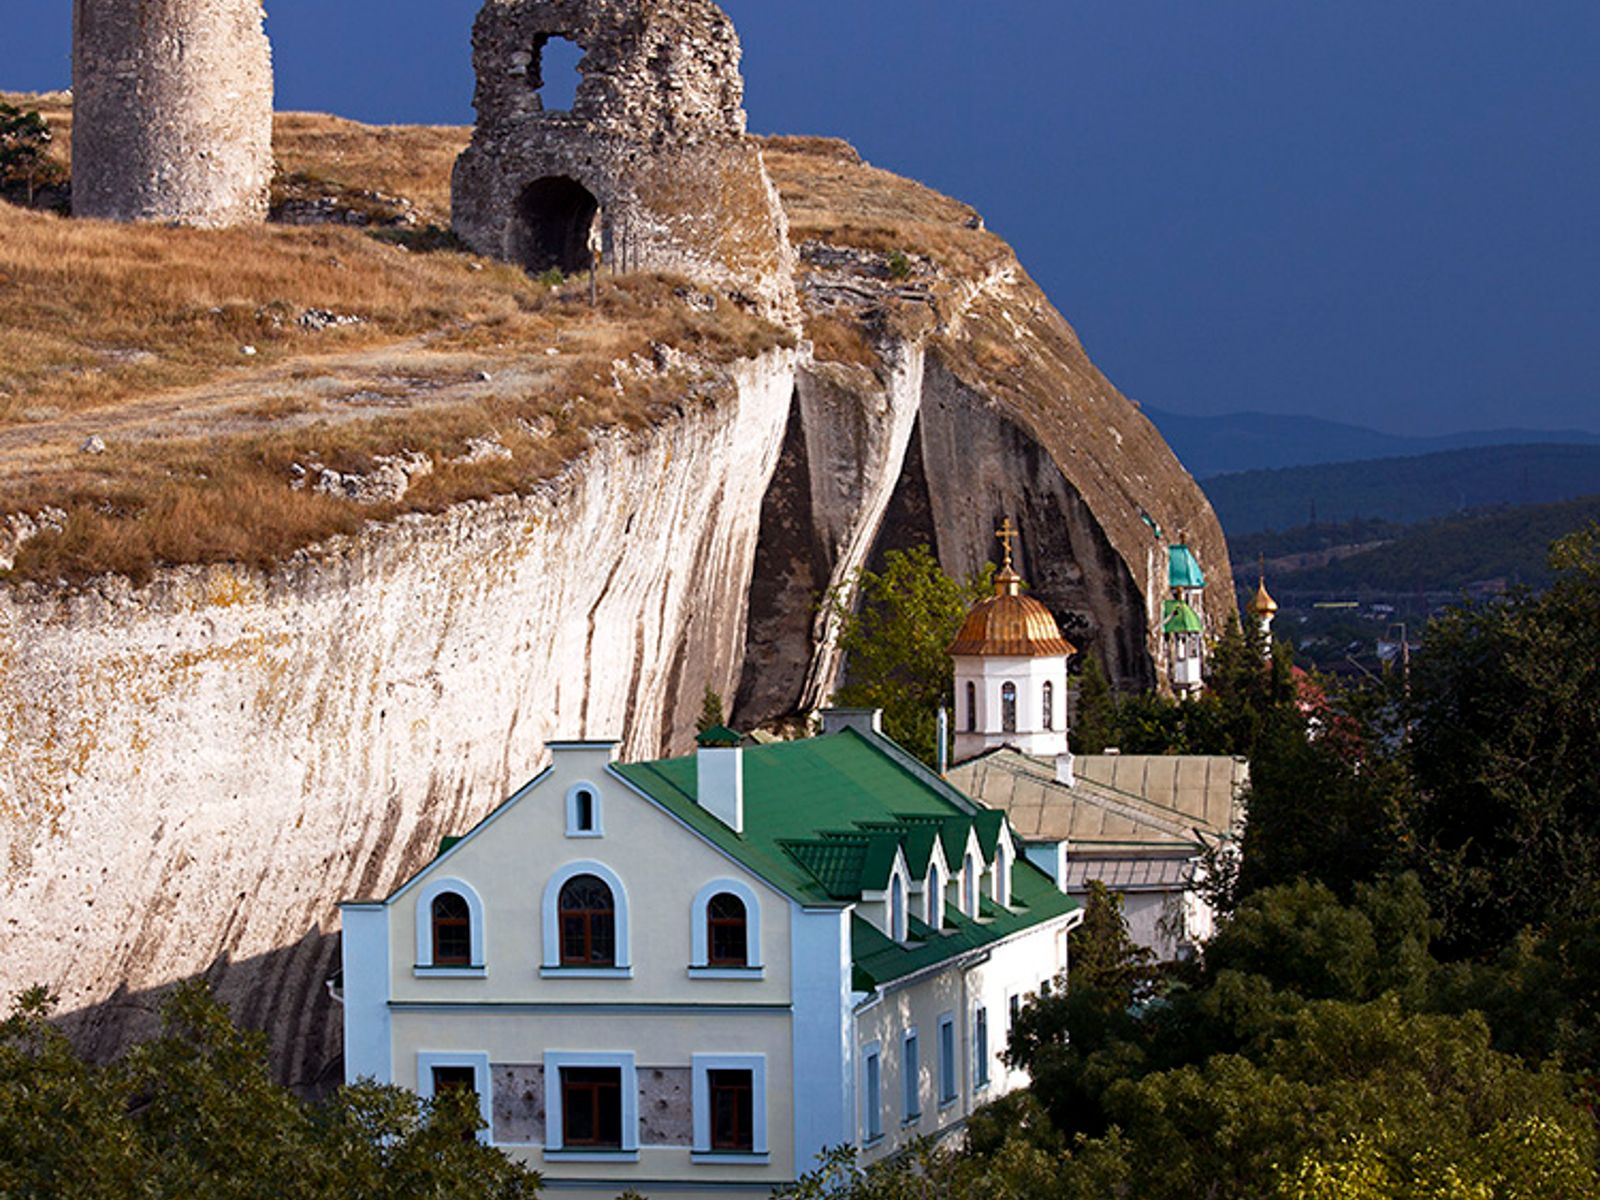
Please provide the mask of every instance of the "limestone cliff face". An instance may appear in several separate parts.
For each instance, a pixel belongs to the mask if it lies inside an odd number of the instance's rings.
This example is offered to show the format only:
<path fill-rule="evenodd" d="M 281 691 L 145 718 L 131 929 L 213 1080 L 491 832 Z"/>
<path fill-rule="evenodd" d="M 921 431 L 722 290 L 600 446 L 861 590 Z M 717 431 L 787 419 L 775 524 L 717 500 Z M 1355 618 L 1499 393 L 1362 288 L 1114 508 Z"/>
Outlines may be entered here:
<path fill-rule="evenodd" d="M 270 1030 L 284 1077 L 309 1085 L 325 1073 L 337 1050 L 337 1026 L 324 985 L 337 966 L 337 901 L 385 893 L 433 855 L 441 835 L 463 832 L 540 767 L 547 739 L 617 737 L 629 756 L 656 756 L 686 742 L 707 683 L 730 691 L 739 667 L 762 497 L 781 445 L 795 380 L 793 354 L 781 351 L 736 369 L 734 401 L 698 408 L 647 436 L 604 440 L 541 497 L 497 500 L 406 520 L 304 557 L 273 576 L 219 568 L 173 571 L 139 593 L 114 584 L 73 596 L 0 588 L 0 829 L 7 921 L 0 991 L 42 982 L 60 993 L 85 1046 L 107 1054 L 148 1023 L 152 988 L 205 972 L 246 1021 Z"/>
<path fill-rule="evenodd" d="M 834 688 L 841 664 L 821 598 L 893 548 L 929 541 L 948 570 L 965 574 L 993 556 L 995 525 L 1008 515 L 1023 529 L 1020 567 L 1077 644 L 1096 651 L 1125 686 L 1152 684 L 1162 665 L 1152 619 L 1163 597 L 1165 540 L 1188 539 L 1213 579 L 1213 626 L 1232 609 L 1224 543 L 1210 506 L 1147 421 L 1093 367 L 1070 328 L 970 210 L 867 167 L 836 143 L 802 147 L 764 146 L 798 241 L 794 288 L 811 342 L 734 364 L 725 380 L 636 434 L 604 434 L 541 491 L 408 516 L 302 553 L 270 573 L 223 567 L 167 569 L 140 590 L 114 578 L 78 591 L 0 583 L 0 867 L 6 926 L 0 992 L 40 982 L 56 990 L 84 1046 L 107 1055 L 150 1027 L 159 988 L 204 973 L 245 1021 L 270 1031 L 281 1077 L 310 1087 L 337 1077 L 338 1019 L 325 985 L 337 966 L 337 901 L 384 894 L 540 768 L 549 739 L 616 737 L 630 757 L 687 751 L 705 686 L 736 699 L 734 720 L 749 724 L 818 706 Z"/>

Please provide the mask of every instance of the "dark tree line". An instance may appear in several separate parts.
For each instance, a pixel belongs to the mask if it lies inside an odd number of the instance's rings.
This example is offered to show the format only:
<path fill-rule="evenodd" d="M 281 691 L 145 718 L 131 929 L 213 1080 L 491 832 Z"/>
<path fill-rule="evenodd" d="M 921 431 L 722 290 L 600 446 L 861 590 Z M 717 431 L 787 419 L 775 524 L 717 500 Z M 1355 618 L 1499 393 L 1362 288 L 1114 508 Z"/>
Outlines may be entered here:
<path fill-rule="evenodd" d="M 1085 664 L 1077 749 L 1248 754 L 1253 772 L 1241 866 L 1218 874 L 1219 931 L 1199 961 L 1158 973 L 1128 939 L 1114 898 L 1096 891 L 1072 943 L 1071 979 L 1025 1008 L 1008 1043 L 1011 1061 L 1030 1070 L 1033 1086 L 978 1112 L 963 1151 L 928 1148 L 864 1173 L 839 1156 L 802 1181 L 797 1197 L 897 1200 L 901 1197 L 1187 1200 L 1441 1200 L 1451 1198 L 1574 1200 L 1600 1195 L 1600 555 L 1600 525 L 1556 544 L 1549 590 L 1454 612 L 1432 624 L 1411 672 L 1352 690 L 1291 672 L 1287 657 L 1236 626 L 1215 650 L 1210 694 L 1191 701 L 1115 696 L 1093 663 Z"/>

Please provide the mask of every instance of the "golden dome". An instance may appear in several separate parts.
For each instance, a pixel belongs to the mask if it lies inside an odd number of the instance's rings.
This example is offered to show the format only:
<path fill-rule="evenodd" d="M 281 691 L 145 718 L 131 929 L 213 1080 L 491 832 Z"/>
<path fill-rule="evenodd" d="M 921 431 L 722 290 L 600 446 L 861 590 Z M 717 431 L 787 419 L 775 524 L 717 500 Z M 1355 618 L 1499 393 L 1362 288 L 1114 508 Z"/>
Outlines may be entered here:
<path fill-rule="evenodd" d="M 1251 615 L 1260 616 L 1275 614 L 1279 611 L 1279 606 L 1267 591 L 1263 578 L 1260 582 L 1257 593 L 1248 605 L 1247 610 Z"/>
<path fill-rule="evenodd" d="M 1074 654 L 1076 649 L 1063 638 L 1056 620 L 1045 606 L 1030 597 L 1020 594 L 1021 578 L 1010 566 L 1009 561 L 995 577 L 995 594 L 972 608 L 948 653 L 953 656 L 976 656 L 985 655 L 1042 657 Z"/>

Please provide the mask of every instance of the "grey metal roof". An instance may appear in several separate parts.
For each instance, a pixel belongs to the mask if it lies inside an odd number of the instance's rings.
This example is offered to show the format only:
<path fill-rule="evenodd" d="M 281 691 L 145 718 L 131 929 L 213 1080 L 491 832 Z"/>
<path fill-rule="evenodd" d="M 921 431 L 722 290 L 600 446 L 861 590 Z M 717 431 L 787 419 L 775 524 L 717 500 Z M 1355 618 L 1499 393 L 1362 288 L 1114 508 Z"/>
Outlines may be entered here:
<path fill-rule="evenodd" d="M 1054 760 L 1031 757 L 1005 747 L 960 764 L 948 773 L 950 782 L 985 805 L 1006 812 L 1015 831 L 1026 840 L 1067 841 L 1077 846 L 1191 849 L 1213 840 L 1237 836 L 1242 826 L 1241 799 L 1249 768 L 1243 759 L 1206 756 L 1086 756 L 1076 759 L 1076 783 L 1071 789 L 1056 781 Z"/>

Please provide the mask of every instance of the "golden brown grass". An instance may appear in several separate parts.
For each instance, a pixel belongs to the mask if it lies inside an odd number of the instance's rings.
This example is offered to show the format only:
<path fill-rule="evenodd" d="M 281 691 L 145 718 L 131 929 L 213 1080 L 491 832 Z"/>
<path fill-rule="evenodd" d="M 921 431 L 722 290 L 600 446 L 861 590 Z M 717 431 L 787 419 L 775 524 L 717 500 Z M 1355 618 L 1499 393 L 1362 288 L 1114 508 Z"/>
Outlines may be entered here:
<path fill-rule="evenodd" d="M 454 161 L 470 140 L 470 128 L 446 126 L 371 126 L 323 114 L 279 113 L 274 121 L 274 153 L 280 172 L 300 173 L 350 188 L 377 192 L 411 199 L 422 219 L 448 229 L 450 222 L 450 172 Z"/>
<path fill-rule="evenodd" d="M 535 487 L 582 452 L 598 429 L 638 429 L 663 418 L 690 390 L 688 378 L 615 368 L 618 362 L 649 362 L 658 343 L 696 355 L 714 385 L 719 365 L 792 341 L 790 335 L 726 302 L 704 314 L 686 304 L 678 281 L 648 274 L 601 279 L 598 307 L 589 308 L 585 284 L 550 290 L 513 268 L 457 252 L 412 253 L 351 229 L 267 227 L 205 231 L 68 220 L 0 205 L 0 515 L 60 506 L 69 512 L 66 532 L 29 541 L 18 558 L 12 578 L 81 580 L 108 570 L 141 579 L 159 565 L 224 561 L 264 564 L 365 521 Z M 426 221 L 447 222 L 449 169 L 468 131 L 444 128 L 375 128 L 314 114 L 284 114 L 277 119 L 275 146 L 281 167 L 343 187 L 406 197 Z M 417 479 L 401 504 L 366 507 L 288 487 L 294 462 L 362 472 L 381 456 L 410 450 L 434 457 L 435 473 Z M 63 96 L 33 101 L 51 122 L 63 157 L 70 140 L 70 105 Z M 310 308 L 360 316 L 361 324 L 310 332 L 298 319 Z M 512 458 L 453 464 L 477 438 L 498 440 Z M 104 437 L 107 454 L 79 452 L 89 433 Z"/>
<path fill-rule="evenodd" d="M 841 363 L 864 367 L 875 372 L 881 371 L 883 364 L 881 356 L 858 324 L 840 319 L 833 315 L 813 314 L 806 319 L 805 334 L 813 344 L 814 356 L 818 361 Z"/>
<path fill-rule="evenodd" d="M 218 561 L 267 563 L 366 520 L 533 488 L 582 452 L 598 429 L 641 429 L 679 406 L 694 380 L 649 368 L 617 370 L 618 362 L 649 363 L 660 344 L 698 356 L 700 383 L 727 386 L 717 366 L 791 341 L 790 335 L 724 302 L 711 314 L 693 310 L 672 279 L 644 275 L 602 280 L 598 309 L 589 308 L 583 284 L 551 291 L 514 269 L 451 251 L 414 254 L 348 228 L 266 228 L 202 231 L 71 221 L 0 206 L 0 514 L 59 506 L 70 512 L 67 530 L 29 542 L 17 560 L 14 578 L 81 580 L 107 570 L 142 578 L 158 565 Z M 973 227 L 973 210 L 913 183 L 865 166 L 845 144 L 821 139 L 767 139 L 763 153 L 788 210 L 793 239 L 928 256 L 940 268 L 928 283 L 937 295 L 1010 258 L 1003 242 Z M 469 136 L 466 129 L 372 127 L 316 114 L 282 114 L 275 124 L 279 168 L 339 187 L 406 197 L 425 221 L 447 222 L 450 165 Z M 365 508 L 288 486 L 291 464 L 319 463 L 340 471 L 365 471 L 377 457 L 407 450 L 432 455 L 435 473 L 417 479 L 401 504 Z M 869 336 L 842 315 L 814 314 L 806 330 L 822 359 L 881 369 Z M 64 158 L 70 138 L 70 105 L 64 96 L 40 101 Z M 312 332 L 298 321 L 308 308 L 354 314 L 361 324 Z M 512 451 L 509 459 L 452 464 L 473 441 L 488 437 Z M 109 452 L 93 457 L 77 449 L 91 432 L 104 437 Z"/>
<path fill-rule="evenodd" d="M 944 270 L 970 279 L 1013 257 L 1003 240 L 974 226 L 979 216 L 974 209 L 918 183 L 864 164 L 854 149 L 840 140 L 811 137 L 775 137 L 764 139 L 764 157 L 788 216 L 791 242 L 798 245 L 810 240 L 886 254 L 897 252 L 930 257 Z"/>
<path fill-rule="evenodd" d="M 669 345 L 698 357 L 697 377 L 718 392 L 728 385 L 717 366 L 793 341 L 788 334 L 725 303 L 709 315 L 688 307 L 678 280 L 641 274 L 602 283 L 599 306 L 590 309 L 583 286 L 553 292 L 529 284 L 514 307 L 477 322 L 456 322 L 415 347 L 362 349 L 318 357 L 285 357 L 270 371 L 254 367 L 235 386 L 202 388 L 93 412 L 94 424 L 69 416 L 0 432 L 0 513 L 62 507 L 70 513 L 66 532 L 29 541 L 17 559 L 14 578 L 80 580 L 108 570 L 142 580 L 158 565 L 220 561 L 269 563 L 324 537 L 403 511 L 436 511 L 456 502 L 533 489 L 582 452 L 599 429 L 640 430 L 678 410 L 696 379 L 655 369 L 655 346 Z M 291 464 L 319 464 L 345 473 L 370 470 L 376 458 L 405 451 L 426 452 L 437 464 L 434 474 L 416 479 L 401 504 L 365 507 L 289 487 Z M 478 440 L 493 440 L 512 452 L 510 459 L 455 463 Z M 77 451 L 85 429 L 102 432 L 108 452 L 92 456 Z"/>

